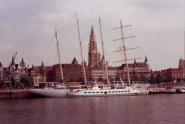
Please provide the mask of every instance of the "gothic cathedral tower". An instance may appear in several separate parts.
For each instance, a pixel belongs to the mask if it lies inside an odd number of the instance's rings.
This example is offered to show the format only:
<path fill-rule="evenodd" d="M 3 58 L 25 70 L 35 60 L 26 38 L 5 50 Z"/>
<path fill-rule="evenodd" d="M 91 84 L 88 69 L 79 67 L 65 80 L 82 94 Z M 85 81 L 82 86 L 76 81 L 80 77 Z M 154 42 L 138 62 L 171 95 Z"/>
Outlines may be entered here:
<path fill-rule="evenodd" d="M 90 68 L 94 67 L 98 67 L 100 62 L 99 61 L 98 57 L 99 59 L 99 55 L 97 51 L 97 45 L 94 32 L 93 27 L 92 25 L 91 30 L 90 38 L 89 45 L 88 60 L 88 64 Z"/>

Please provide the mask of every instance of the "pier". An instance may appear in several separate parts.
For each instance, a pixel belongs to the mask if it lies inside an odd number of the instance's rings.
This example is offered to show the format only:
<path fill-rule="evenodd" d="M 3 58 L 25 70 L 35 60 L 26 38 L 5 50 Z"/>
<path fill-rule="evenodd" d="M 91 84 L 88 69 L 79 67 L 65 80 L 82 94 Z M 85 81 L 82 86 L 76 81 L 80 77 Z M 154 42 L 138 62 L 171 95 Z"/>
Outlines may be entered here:
<path fill-rule="evenodd" d="M 30 97 L 30 93 L 23 89 L 1 89 L 0 92 L 0 99 L 7 98 L 26 98 Z"/>

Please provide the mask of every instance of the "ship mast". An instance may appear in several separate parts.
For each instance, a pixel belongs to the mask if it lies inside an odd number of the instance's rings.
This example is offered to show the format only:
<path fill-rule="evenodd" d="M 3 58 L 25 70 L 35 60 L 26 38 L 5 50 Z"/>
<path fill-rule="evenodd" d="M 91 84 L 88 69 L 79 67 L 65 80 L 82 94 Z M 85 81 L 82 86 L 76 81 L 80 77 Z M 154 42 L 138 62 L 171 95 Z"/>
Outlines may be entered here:
<path fill-rule="evenodd" d="M 82 48 L 82 44 L 80 34 L 79 25 L 77 16 L 77 12 L 76 15 L 76 17 L 78 30 L 79 40 L 81 52 L 82 64 L 84 75 L 85 85 L 87 86 L 86 78 L 86 74 L 84 64 L 83 55 Z"/>
<path fill-rule="evenodd" d="M 123 47 L 125 59 L 126 64 L 127 76 L 129 84 L 130 86 L 130 79 L 128 66 L 126 52 L 126 48 L 124 42 L 123 30 L 122 21 L 120 19 L 121 31 L 122 35 Z"/>
<path fill-rule="evenodd" d="M 63 74 L 61 62 L 60 53 L 59 44 L 57 36 L 57 29 L 55 27 L 55 35 L 57 43 L 57 48 L 58 52 L 59 62 L 61 73 L 61 77 L 63 82 Z"/>
<path fill-rule="evenodd" d="M 99 16 L 99 20 L 100 30 L 102 45 L 103 55 L 103 61 L 105 68 L 105 72 L 107 80 L 107 82 L 110 86 L 110 84 L 108 77 L 107 66 L 105 59 L 104 45 L 102 34 L 101 25 L 101 21 Z"/>
<path fill-rule="evenodd" d="M 124 41 L 124 39 L 135 37 L 136 36 L 124 37 L 123 33 L 123 29 L 124 27 L 128 27 L 132 25 L 123 26 L 122 23 L 122 22 L 120 19 L 120 26 L 122 27 L 114 28 L 113 30 L 121 28 L 121 30 L 122 38 L 114 40 L 112 41 L 121 40 L 123 41 L 123 50 L 113 51 L 116 52 L 124 51 L 124 54 L 125 60 L 117 61 L 115 62 L 120 62 L 125 61 L 126 62 L 126 66 L 127 76 L 129 84 L 130 86 L 130 81 L 129 70 L 127 61 L 129 60 L 140 59 L 142 58 L 140 57 L 141 58 L 127 59 L 126 50 L 128 50 L 137 49 L 138 47 L 127 49 L 126 48 Z"/>

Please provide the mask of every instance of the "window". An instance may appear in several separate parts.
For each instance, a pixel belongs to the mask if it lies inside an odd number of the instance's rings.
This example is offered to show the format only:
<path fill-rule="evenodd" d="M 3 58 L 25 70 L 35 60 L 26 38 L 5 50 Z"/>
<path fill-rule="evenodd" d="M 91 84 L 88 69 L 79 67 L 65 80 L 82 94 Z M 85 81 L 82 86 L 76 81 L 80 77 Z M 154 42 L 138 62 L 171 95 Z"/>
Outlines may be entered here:
<path fill-rule="evenodd" d="M 90 93 L 92 92 L 87 92 Z"/>
<path fill-rule="evenodd" d="M 88 92 L 83 92 L 86 94 Z"/>

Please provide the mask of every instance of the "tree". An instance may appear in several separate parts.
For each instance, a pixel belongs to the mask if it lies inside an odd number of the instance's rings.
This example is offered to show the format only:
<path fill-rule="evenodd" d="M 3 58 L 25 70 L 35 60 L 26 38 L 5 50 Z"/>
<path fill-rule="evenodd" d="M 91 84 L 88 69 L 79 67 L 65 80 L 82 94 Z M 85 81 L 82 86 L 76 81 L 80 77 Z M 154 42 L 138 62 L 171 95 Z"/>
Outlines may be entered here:
<path fill-rule="evenodd" d="M 121 78 L 117 75 L 115 79 L 117 81 L 121 80 L 119 79 Z"/>
<path fill-rule="evenodd" d="M 114 81 L 114 79 L 110 76 L 108 76 L 109 80 L 110 81 Z"/>
<path fill-rule="evenodd" d="M 20 80 L 20 82 L 24 83 L 30 86 L 33 86 L 33 78 L 22 77 Z"/>
<path fill-rule="evenodd" d="M 152 73 L 151 76 L 149 78 L 150 81 L 148 82 L 153 83 L 157 80 L 156 79 Z"/>
<path fill-rule="evenodd" d="M 92 76 L 88 78 L 88 81 L 94 81 L 94 78 Z"/>
<path fill-rule="evenodd" d="M 177 83 L 180 83 L 181 82 L 181 78 L 177 78 Z"/>
<path fill-rule="evenodd" d="M 134 81 L 139 81 L 139 79 L 138 75 L 134 75 Z"/>
<path fill-rule="evenodd" d="M 185 78 L 183 78 L 183 81 L 185 81 Z"/>
<path fill-rule="evenodd" d="M 75 82 L 75 79 L 70 79 L 69 82 Z"/>
<path fill-rule="evenodd" d="M 141 75 L 141 81 L 147 81 L 148 79 L 145 75 Z"/>
<path fill-rule="evenodd" d="M 100 76 L 98 79 L 98 81 L 102 81 L 104 79 Z"/>
<path fill-rule="evenodd" d="M 173 78 L 171 74 L 167 74 L 167 79 L 166 77 L 167 81 L 172 82 L 173 82 L 174 79 Z"/>
<path fill-rule="evenodd" d="M 81 76 L 78 81 L 81 82 L 84 80 L 83 76 L 82 78 Z"/>
<path fill-rule="evenodd" d="M 156 78 L 156 82 L 160 82 L 164 81 L 163 77 L 160 75 L 159 74 Z"/>

